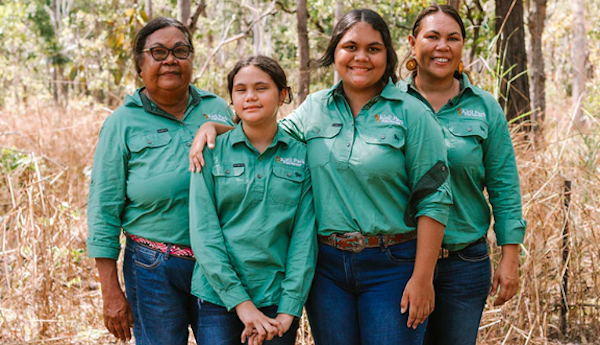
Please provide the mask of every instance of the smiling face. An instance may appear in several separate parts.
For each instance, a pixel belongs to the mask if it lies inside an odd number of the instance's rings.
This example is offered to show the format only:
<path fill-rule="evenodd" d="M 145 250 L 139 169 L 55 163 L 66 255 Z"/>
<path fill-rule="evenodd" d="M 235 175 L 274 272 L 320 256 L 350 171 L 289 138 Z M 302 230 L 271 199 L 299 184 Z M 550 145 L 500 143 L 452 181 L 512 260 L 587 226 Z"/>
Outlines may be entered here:
<path fill-rule="evenodd" d="M 334 59 L 335 69 L 339 74 L 345 89 L 351 89 L 356 91 L 367 92 L 374 90 L 378 90 L 381 86 L 380 82 L 385 72 L 387 63 L 387 51 L 380 32 L 376 30 L 369 24 L 365 22 L 358 22 L 345 33 L 335 48 Z"/>
<path fill-rule="evenodd" d="M 287 94 L 287 90 L 280 91 L 270 75 L 254 65 L 250 65 L 240 69 L 233 79 L 233 87 L 231 93 L 232 102 L 236 113 L 242 120 L 244 124 L 256 126 L 257 125 L 271 125 L 275 123 L 278 110 L 282 104 Z"/>
<path fill-rule="evenodd" d="M 464 39 L 459 24 L 450 16 L 442 12 L 437 12 L 424 17 L 421 23 L 416 37 L 412 35 L 409 36 L 409 42 L 411 46 L 411 52 L 417 62 L 418 67 L 417 72 L 421 77 L 425 77 L 433 79 L 445 79 L 452 78 L 462 58 L 462 50 L 464 46 Z"/>
<path fill-rule="evenodd" d="M 169 92 L 186 91 L 190 83 L 193 71 L 192 60 L 193 53 L 185 59 L 181 60 L 174 57 L 172 51 L 164 61 L 156 61 L 148 50 L 144 55 L 143 59 L 140 65 L 141 70 L 140 75 L 148 92 L 152 93 Z M 149 36 L 146 41 L 145 49 L 156 47 L 165 47 L 171 49 L 177 46 L 189 44 L 183 32 L 175 27 L 166 27 L 156 31 Z"/>

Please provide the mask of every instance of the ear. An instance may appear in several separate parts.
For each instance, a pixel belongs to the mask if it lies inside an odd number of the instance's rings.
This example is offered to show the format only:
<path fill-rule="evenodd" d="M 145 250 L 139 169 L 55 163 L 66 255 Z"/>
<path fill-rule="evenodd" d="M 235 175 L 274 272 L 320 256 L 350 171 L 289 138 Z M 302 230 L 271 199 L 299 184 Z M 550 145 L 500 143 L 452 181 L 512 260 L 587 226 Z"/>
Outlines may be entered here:
<path fill-rule="evenodd" d="M 288 96 L 289 89 L 285 88 L 280 91 L 279 100 L 279 106 L 282 106 Z"/>
<path fill-rule="evenodd" d="M 414 35 L 410 34 L 408 37 L 409 44 L 411 49 L 411 55 L 415 56 L 415 49 L 416 39 Z"/>

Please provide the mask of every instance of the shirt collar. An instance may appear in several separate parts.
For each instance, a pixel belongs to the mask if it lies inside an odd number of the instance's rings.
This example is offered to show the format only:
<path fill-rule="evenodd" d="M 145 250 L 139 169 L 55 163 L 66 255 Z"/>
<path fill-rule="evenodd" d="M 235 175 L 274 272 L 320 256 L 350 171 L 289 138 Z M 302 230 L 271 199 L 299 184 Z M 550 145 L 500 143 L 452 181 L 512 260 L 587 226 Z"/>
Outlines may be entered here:
<path fill-rule="evenodd" d="M 237 144 L 244 143 L 249 147 L 252 147 L 246 136 L 244 132 L 242 126 L 241 122 L 231 131 L 230 138 L 230 142 L 233 147 Z M 290 136 L 286 134 L 284 130 L 277 124 L 277 131 L 274 138 L 272 144 L 268 147 L 270 148 L 280 144 L 286 147 L 290 144 Z"/>
<path fill-rule="evenodd" d="M 472 85 L 468 76 L 464 71 L 461 76 L 458 78 L 459 82 L 459 92 L 470 90 L 472 92 L 477 95 L 482 95 L 484 91 Z M 415 84 L 414 77 L 412 73 L 408 78 L 399 82 L 397 86 L 401 92 L 409 92 L 410 90 L 414 91 L 418 93 L 418 90 Z"/>
<path fill-rule="evenodd" d="M 124 104 L 125 106 L 144 107 L 145 110 L 152 113 L 159 112 L 163 112 L 159 115 L 168 114 L 158 107 L 151 102 L 148 98 L 143 92 L 145 87 L 136 90 L 133 95 L 127 95 Z M 187 108 L 194 106 L 200 103 L 202 98 L 213 98 L 217 96 L 207 91 L 199 89 L 193 85 L 190 85 L 189 87 L 190 95 L 190 99 Z"/>
<path fill-rule="evenodd" d="M 402 94 L 394 84 L 390 76 L 387 84 L 382 91 L 376 98 L 379 97 L 384 98 L 390 100 L 402 100 Z M 326 94 L 327 98 L 331 98 L 336 95 L 345 96 L 342 86 L 342 81 L 340 81 L 329 90 Z"/>

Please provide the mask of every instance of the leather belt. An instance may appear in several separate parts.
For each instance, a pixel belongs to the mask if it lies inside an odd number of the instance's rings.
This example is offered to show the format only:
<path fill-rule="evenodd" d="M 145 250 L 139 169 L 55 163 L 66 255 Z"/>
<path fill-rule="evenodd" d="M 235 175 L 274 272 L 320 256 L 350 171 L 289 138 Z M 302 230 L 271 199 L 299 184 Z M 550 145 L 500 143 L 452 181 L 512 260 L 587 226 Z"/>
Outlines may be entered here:
<path fill-rule="evenodd" d="M 159 242 L 152 241 L 129 233 L 125 233 L 131 240 L 145 247 L 161 252 L 165 254 L 170 255 L 181 258 L 195 260 L 195 257 L 191 248 L 186 246 L 174 244 L 170 244 Z"/>
<path fill-rule="evenodd" d="M 471 243 L 464 248 L 460 250 L 456 251 L 451 251 L 443 247 L 439 249 L 438 259 L 443 259 L 447 258 L 451 255 L 460 252 L 460 251 L 476 245 L 486 241 L 487 237 L 488 236 L 484 236 L 473 242 Z"/>
<path fill-rule="evenodd" d="M 343 233 L 336 233 L 326 236 L 318 235 L 318 240 L 323 243 L 334 247 L 341 250 L 349 251 L 355 253 L 360 253 L 366 248 L 385 247 L 410 241 L 416 239 L 418 231 L 414 230 L 406 233 L 391 235 L 383 235 L 365 236 L 359 232 Z"/>

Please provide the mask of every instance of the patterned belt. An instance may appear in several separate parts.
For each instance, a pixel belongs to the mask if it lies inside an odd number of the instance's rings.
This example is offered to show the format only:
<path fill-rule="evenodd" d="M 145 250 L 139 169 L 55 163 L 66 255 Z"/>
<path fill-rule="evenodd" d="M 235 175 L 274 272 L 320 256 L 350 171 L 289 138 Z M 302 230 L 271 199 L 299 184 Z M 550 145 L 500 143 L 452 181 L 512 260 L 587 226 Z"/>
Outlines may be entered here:
<path fill-rule="evenodd" d="M 194 253 L 190 247 L 174 244 L 167 244 L 165 243 L 152 241 L 132 234 L 126 233 L 126 236 L 135 242 L 141 245 L 158 251 L 167 254 L 186 259 L 195 259 Z"/>
<path fill-rule="evenodd" d="M 326 236 L 319 235 L 318 240 L 323 243 L 332 246 L 341 250 L 350 251 L 354 253 L 359 253 L 366 248 L 370 248 L 383 246 L 385 247 L 410 241 L 416 239 L 418 231 L 414 230 L 407 233 L 392 235 L 383 235 L 365 236 L 358 232 L 344 233 L 340 234 L 336 233 Z"/>

